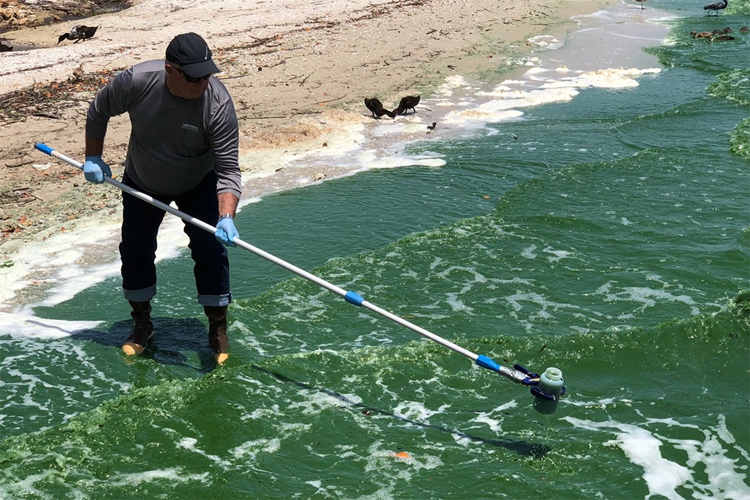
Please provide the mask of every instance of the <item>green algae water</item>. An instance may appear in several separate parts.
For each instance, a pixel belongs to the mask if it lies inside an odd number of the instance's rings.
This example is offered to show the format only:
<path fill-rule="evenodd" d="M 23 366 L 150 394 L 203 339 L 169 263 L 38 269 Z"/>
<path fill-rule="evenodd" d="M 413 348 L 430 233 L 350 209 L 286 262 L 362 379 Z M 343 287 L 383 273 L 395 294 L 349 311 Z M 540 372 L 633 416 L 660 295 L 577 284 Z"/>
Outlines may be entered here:
<path fill-rule="evenodd" d="M 583 88 L 572 100 L 525 108 L 522 118 L 488 123 L 472 133 L 410 144 L 407 155 L 443 159 L 444 166 L 374 170 L 267 197 L 244 208 L 237 222 L 242 238 L 457 344 L 509 366 L 516 362 L 539 372 L 552 365 L 563 371 L 568 392 L 553 415 L 536 414 L 529 391 L 406 329 L 237 249 L 231 251 L 234 302 L 230 308 L 232 356 L 223 368 L 212 365 L 187 253 L 160 262 L 154 341 L 143 357 L 126 361 L 118 349 L 131 327 L 118 278 L 109 278 L 56 305 L 34 305 L 34 323 L 45 327 L 43 336 L 1 326 L 0 498 L 269 498 L 478 498 L 483 499 L 750 498 L 747 475 L 750 464 L 750 124 L 750 35 L 738 35 L 731 45 L 690 39 L 689 31 L 750 25 L 750 11 L 739 1 L 716 21 L 682 5 L 653 2 L 682 16 L 670 20 L 666 42 L 649 50 L 663 71 L 641 75 L 636 88 Z M 68 322 L 88 322 L 91 326 L 69 332 Z"/>

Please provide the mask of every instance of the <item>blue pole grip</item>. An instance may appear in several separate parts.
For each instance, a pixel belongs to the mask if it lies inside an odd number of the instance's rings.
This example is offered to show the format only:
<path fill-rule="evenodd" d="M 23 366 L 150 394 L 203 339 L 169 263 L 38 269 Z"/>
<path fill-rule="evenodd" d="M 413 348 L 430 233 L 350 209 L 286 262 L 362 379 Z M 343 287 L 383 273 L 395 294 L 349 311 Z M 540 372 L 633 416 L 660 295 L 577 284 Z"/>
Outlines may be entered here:
<path fill-rule="evenodd" d="M 46 145 L 41 143 L 37 143 L 33 146 L 37 149 L 49 155 L 51 155 L 53 151 L 53 149 Z"/>
<path fill-rule="evenodd" d="M 351 291 L 347 291 L 344 297 L 345 301 L 350 303 L 354 305 L 361 306 L 365 299 L 356 293 Z"/>
<path fill-rule="evenodd" d="M 500 371 L 500 365 L 490 358 L 484 355 L 479 355 L 475 361 L 478 365 L 493 371 L 498 372 Z"/>

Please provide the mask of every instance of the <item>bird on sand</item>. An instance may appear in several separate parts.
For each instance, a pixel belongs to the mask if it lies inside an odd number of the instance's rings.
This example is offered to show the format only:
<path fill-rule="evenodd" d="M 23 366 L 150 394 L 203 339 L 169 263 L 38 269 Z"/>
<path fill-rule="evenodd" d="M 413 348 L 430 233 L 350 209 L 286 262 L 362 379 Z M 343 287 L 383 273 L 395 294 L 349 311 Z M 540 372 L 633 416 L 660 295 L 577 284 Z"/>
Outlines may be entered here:
<path fill-rule="evenodd" d="M 75 40 L 74 44 L 79 41 L 88 39 L 94 36 L 99 26 L 94 27 L 90 27 L 82 25 L 74 26 L 69 32 L 62 35 L 58 38 L 58 44 L 66 39 L 71 40 Z"/>
<path fill-rule="evenodd" d="M 725 9 L 728 4 L 728 0 L 720 0 L 712 4 L 704 5 L 703 9 L 708 11 L 708 15 L 711 15 L 711 11 L 716 12 L 717 17 L 719 15 L 719 11 Z"/>
<path fill-rule="evenodd" d="M 399 105 L 394 112 L 396 114 L 406 114 L 408 109 L 412 109 L 416 115 L 416 107 L 420 100 L 420 96 L 408 96 L 401 99 Z"/>
<path fill-rule="evenodd" d="M 641 10 L 645 9 L 644 8 L 644 3 L 648 0 L 634 0 L 637 2 L 641 4 Z"/>
<path fill-rule="evenodd" d="M 391 117 L 391 118 L 395 118 L 395 112 L 385 109 L 382 104 L 377 98 L 365 98 L 364 101 L 365 105 L 372 113 L 373 117 L 379 118 L 385 114 Z"/>
<path fill-rule="evenodd" d="M 431 123 L 433 124 L 427 126 L 427 129 L 430 130 L 434 130 L 436 127 L 436 122 Z"/>

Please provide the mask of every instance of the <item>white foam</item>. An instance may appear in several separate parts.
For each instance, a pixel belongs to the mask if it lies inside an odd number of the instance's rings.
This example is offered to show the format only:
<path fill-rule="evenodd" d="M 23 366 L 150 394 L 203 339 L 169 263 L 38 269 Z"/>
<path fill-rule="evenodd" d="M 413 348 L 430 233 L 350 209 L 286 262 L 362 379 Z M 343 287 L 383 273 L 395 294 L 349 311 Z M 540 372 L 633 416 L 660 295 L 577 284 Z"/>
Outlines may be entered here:
<path fill-rule="evenodd" d="M 59 279 L 65 279 L 65 276 L 54 275 L 68 267 L 84 263 L 86 258 L 84 242 L 92 242 L 99 247 L 112 244 L 118 225 L 109 219 L 91 219 L 72 223 L 64 228 L 56 228 L 57 234 L 28 243 L 9 258 L 13 265 L 0 270 L 0 302 L 5 303 L 14 298 L 17 292 L 31 285 L 55 282 Z"/>
<path fill-rule="evenodd" d="M 564 78 L 559 81 L 547 83 L 542 86 L 544 88 L 557 88 L 564 87 L 585 88 L 590 87 L 615 89 L 620 88 L 637 87 L 639 84 L 637 79 L 645 75 L 658 73 L 662 70 L 658 68 L 637 69 L 639 68 L 610 68 L 601 70 L 581 72 L 576 77 Z"/>
<path fill-rule="evenodd" d="M 156 469 L 146 470 L 125 474 L 114 474 L 108 478 L 107 482 L 108 486 L 121 486 L 142 487 L 144 483 L 160 480 L 166 480 L 173 483 L 207 483 L 209 480 L 209 472 L 187 474 L 183 472 L 182 468 L 166 468 L 164 469 Z"/>
<path fill-rule="evenodd" d="M 552 255 L 546 259 L 552 263 L 558 262 L 565 258 L 569 258 L 573 255 L 572 252 L 564 250 L 557 250 L 547 247 L 543 251 L 546 253 Z"/>
<path fill-rule="evenodd" d="M 700 311 L 695 302 L 689 295 L 676 295 L 664 289 L 655 289 L 647 287 L 626 287 L 617 292 L 612 291 L 612 284 L 608 282 L 597 290 L 596 293 L 605 295 L 608 301 L 614 302 L 619 301 L 629 301 L 641 304 L 641 311 L 654 306 L 659 302 L 671 302 L 682 303 L 690 307 L 691 314 L 698 315 Z M 663 285 L 668 286 L 668 284 Z"/>
<path fill-rule="evenodd" d="M 450 113 L 444 118 L 444 122 L 451 125 L 460 125 L 468 129 L 472 129 L 490 123 L 496 123 L 514 120 L 523 116 L 523 112 L 516 110 L 505 110 L 497 111 L 493 110 L 488 106 L 484 106 L 481 110 L 474 109 L 455 113 Z"/>
<path fill-rule="evenodd" d="M 522 250 L 521 255 L 523 257 L 529 259 L 534 259 L 539 255 L 535 252 L 538 246 L 532 244 L 528 247 Z"/>
<path fill-rule="evenodd" d="M 263 437 L 262 439 L 245 442 L 229 450 L 230 454 L 236 459 L 243 459 L 243 461 L 256 461 L 258 454 L 268 454 L 278 452 L 281 447 L 281 442 L 279 438 L 268 439 Z"/>
<path fill-rule="evenodd" d="M 490 416 L 497 413 L 501 414 L 506 411 L 518 407 L 517 401 L 510 401 L 488 412 L 481 412 L 473 419 L 470 421 L 474 422 L 486 424 L 492 432 L 499 434 L 503 434 L 502 421 Z"/>
<path fill-rule="evenodd" d="M 458 75 L 451 75 L 445 79 L 445 82 L 437 88 L 437 94 L 445 97 L 449 97 L 453 95 L 456 89 L 469 86 L 469 84 L 465 77 Z"/>
<path fill-rule="evenodd" d="M 412 401 L 405 401 L 398 404 L 398 405 L 393 411 L 394 415 L 407 420 L 412 420 L 422 422 L 427 422 L 431 416 L 443 412 L 448 409 L 451 405 L 443 405 L 437 410 L 430 410 L 420 402 Z"/>
<path fill-rule="evenodd" d="M 202 456 L 214 462 L 219 465 L 226 467 L 230 465 L 228 461 L 223 459 L 219 456 L 210 454 L 201 449 L 197 445 L 198 441 L 194 438 L 186 437 L 176 443 L 177 447 L 186 449 Z"/>
<path fill-rule="evenodd" d="M 649 491 L 647 498 L 657 495 L 673 500 L 684 499 L 682 495 L 676 491 L 678 487 L 686 487 L 695 491 L 697 498 L 750 498 L 750 488 L 745 483 L 744 466 L 726 456 L 730 449 L 724 445 L 734 445 L 735 439 L 727 429 L 724 416 L 719 414 L 717 427 L 701 428 L 692 424 L 680 424 L 676 419 L 648 419 L 643 426 L 621 423 L 611 420 L 600 422 L 569 417 L 562 418 L 578 428 L 598 432 L 612 432 L 615 436 L 614 440 L 604 442 L 604 444 L 619 447 L 631 462 L 643 468 L 643 479 L 647 484 Z M 696 431 L 698 436 L 703 436 L 703 440 L 697 439 L 678 439 L 666 437 L 648 430 L 648 426 L 667 425 L 667 432 L 671 426 Z M 683 466 L 662 456 L 662 449 L 670 446 L 688 453 L 688 459 Z M 695 477 L 694 472 L 700 471 L 708 477 L 708 483 L 702 484 Z"/>
<path fill-rule="evenodd" d="M 311 415 L 318 414 L 332 407 L 348 407 L 362 402 L 361 398 L 355 394 L 345 395 L 343 394 L 338 397 L 323 391 L 311 392 L 307 390 L 299 391 L 300 396 L 304 399 L 290 403 L 287 408 L 303 415 Z M 316 352 L 324 352 L 320 350 Z"/>
<path fill-rule="evenodd" d="M 575 77 L 559 76 L 570 71 L 567 67 L 551 70 L 540 67 L 535 67 L 525 72 L 526 82 L 506 81 L 487 92 L 476 92 L 478 96 L 495 98 L 470 108 L 449 112 L 444 121 L 452 124 L 467 123 L 473 121 L 482 121 L 488 123 L 495 123 L 520 118 L 523 114 L 522 109 L 546 104 L 571 102 L 579 93 L 579 89 L 592 87 L 599 88 L 625 88 L 638 86 L 637 78 L 647 74 L 659 73 L 659 68 L 649 68 L 645 69 L 631 68 L 605 69 L 585 72 L 579 71 Z M 540 84 L 535 88 L 530 88 L 528 79 Z"/>
<path fill-rule="evenodd" d="M 560 48 L 564 45 L 564 41 L 550 35 L 540 35 L 538 36 L 532 37 L 527 40 L 530 44 L 536 45 L 541 48 L 556 49 Z"/>
<path fill-rule="evenodd" d="M 0 312 L 0 334 L 18 335 L 30 338 L 43 339 L 48 339 L 66 337 L 76 332 L 95 328 L 102 322 L 98 321 L 76 321 L 58 320 L 39 318 L 33 315 L 16 313 L 8 313 Z"/>

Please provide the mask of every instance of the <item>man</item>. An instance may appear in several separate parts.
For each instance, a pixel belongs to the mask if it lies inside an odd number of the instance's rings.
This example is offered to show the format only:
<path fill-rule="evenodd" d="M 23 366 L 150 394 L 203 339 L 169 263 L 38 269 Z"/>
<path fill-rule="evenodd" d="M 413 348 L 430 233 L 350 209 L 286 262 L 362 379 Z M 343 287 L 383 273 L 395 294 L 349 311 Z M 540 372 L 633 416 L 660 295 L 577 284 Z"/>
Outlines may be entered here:
<path fill-rule="evenodd" d="M 209 320 L 209 346 L 220 364 L 228 358 L 227 311 L 231 298 L 227 250 L 224 245 L 234 246 L 233 239 L 239 236 L 233 221 L 241 192 L 241 176 L 238 163 L 238 123 L 233 102 L 226 88 L 213 74 L 219 71 L 212 59 L 212 53 L 203 38 L 193 32 L 175 36 L 166 49 L 166 61 L 157 60 L 141 63 L 121 73 L 102 89 L 89 106 L 86 124 L 86 159 L 83 170 L 87 180 L 99 183 L 112 172 L 102 158 L 104 142 L 109 118 L 127 112 L 131 122 L 131 132 L 122 182 L 167 204 L 175 202 L 179 210 L 210 224 L 216 223 L 216 236 L 187 223 L 184 229 L 189 238 L 198 298 Z M 155 257 L 158 229 L 165 212 L 127 193 L 123 193 L 122 239 L 120 245 L 122 284 L 125 296 L 132 308 L 133 330 L 121 349 L 128 355 L 141 354 L 153 334 L 150 300 L 157 294 Z"/>

